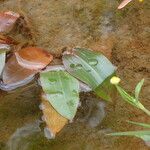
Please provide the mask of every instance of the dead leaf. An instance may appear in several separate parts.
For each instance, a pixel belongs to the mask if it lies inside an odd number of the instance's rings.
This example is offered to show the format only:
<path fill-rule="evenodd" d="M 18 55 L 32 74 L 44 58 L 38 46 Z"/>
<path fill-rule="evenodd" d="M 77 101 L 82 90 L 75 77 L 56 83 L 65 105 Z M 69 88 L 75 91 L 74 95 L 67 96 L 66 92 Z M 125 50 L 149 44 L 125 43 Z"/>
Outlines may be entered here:
<path fill-rule="evenodd" d="M 118 5 L 118 9 L 122 9 L 124 7 L 130 2 L 133 0 L 123 0 L 119 6 Z"/>
<path fill-rule="evenodd" d="M 15 45 L 18 43 L 10 37 L 2 35 L 0 35 L 0 43 L 3 44 L 7 44 L 12 45 L 10 44 Z"/>
<path fill-rule="evenodd" d="M 6 33 L 10 32 L 13 28 L 15 24 L 16 20 L 21 16 L 17 13 L 15 13 L 11 11 L 7 11 L 7 12 L 0 13 L 0 32 L 5 33 Z"/>
<path fill-rule="evenodd" d="M 68 122 L 68 119 L 65 118 L 58 113 L 52 106 L 48 101 L 47 99 L 46 101 L 46 98 L 44 94 L 42 94 L 41 98 L 43 107 L 42 111 L 43 111 L 44 116 L 47 126 L 53 133 L 54 134 L 58 133 Z"/>
<path fill-rule="evenodd" d="M 15 53 L 18 63 L 23 67 L 28 69 L 37 70 L 45 68 L 53 59 L 53 56 L 51 54 L 44 50 L 40 48 L 34 47 L 26 47 L 28 48 L 24 48 L 20 50 Z"/>
<path fill-rule="evenodd" d="M 35 71 L 24 68 L 19 65 L 14 54 L 9 58 L 9 59 L 7 63 L 5 65 L 4 70 L 2 74 L 2 79 L 4 84 L 17 84 L 15 85 L 23 83 L 28 79 L 32 78 L 37 72 Z"/>

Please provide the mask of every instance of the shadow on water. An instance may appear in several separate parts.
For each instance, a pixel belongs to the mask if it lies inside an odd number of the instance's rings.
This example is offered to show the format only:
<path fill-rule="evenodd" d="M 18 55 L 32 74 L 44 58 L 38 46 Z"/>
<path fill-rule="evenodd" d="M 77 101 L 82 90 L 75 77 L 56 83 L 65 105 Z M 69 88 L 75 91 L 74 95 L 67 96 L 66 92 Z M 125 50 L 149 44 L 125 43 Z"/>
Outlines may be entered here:
<path fill-rule="evenodd" d="M 0 6 L 1 10 L 8 10 L 19 11 L 28 17 L 32 24 L 31 28 L 35 34 L 36 43 L 35 44 L 56 53 L 60 54 L 64 47 L 70 48 L 77 46 L 90 48 L 97 51 L 101 51 L 109 57 L 118 68 L 118 74 L 123 80 L 122 84 L 128 91 L 133 91 L 136 83 L 142 78 L 146 79 L 141 96 L 142 101 L 147 108 L 150 108 L 150 98 L 148 93 L 150 88 L 149 71 L 149 31 L 149 13 L 148 9 L 149 5 L 146 0 L 142 3 L 134 2 L 123 10 L 119 11 L 117 10 L 118 2 L 117 0 L 97 0 L 93 1 L 81 0 L 63 0 L 65 1 L 57 0 L 39 0 L 35 2 L 34 0 L 6 0 L 4 1 L 0 1 Z M 44 123 L 40 122 L 42 114 L 39 108 L 40 100 L 40 89 L 34 82 L 12 92 L 7 93 L 0 90 L 0 149 L 17 150 L 74 150 L 78 149 L 79 150 L 129 150 L 138 149 L 147 150 L 149 149 L 144 142 L 137 138 L 131 137 L 110 137 L 104 135 L 114 130 L 115 131 L 139 130 L 143 128 L 133 126 L 125 123 L 125 120 L 129 120 L 149 123 L 150 121 L 146 115 L 129 105 L 122 102 L 120 97 L 116 95 L 113 99 L 114 102 L 106 103 L 100 100 L 91 93 L 81 93 L 81 105 L 73 122 L 65 126 L 55 139 L 47 140 L 44 135 Z M 15 35 L 15 39 L 20 39 L 20 35 Z"/>

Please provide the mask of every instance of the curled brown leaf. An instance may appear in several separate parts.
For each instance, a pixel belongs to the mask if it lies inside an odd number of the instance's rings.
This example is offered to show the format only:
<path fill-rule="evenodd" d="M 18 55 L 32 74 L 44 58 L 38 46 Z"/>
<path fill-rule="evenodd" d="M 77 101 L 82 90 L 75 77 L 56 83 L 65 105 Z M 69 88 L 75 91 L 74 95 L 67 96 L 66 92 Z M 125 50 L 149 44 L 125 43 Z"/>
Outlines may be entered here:
<path fill-rule="evenodd" d="M 8 59 L 8 60 L 3 70 L 2 77 L 2 81 L 3 81 L 0 86 L 1 89 L 7 90 L 11 90 L 24 85 L 28 83 L 32 80 L 34 76 L 37 72 L 35 71 L 24 68 L 18 64 L 18 63 L 14 54 Z"/>
<path fill-rule="evenodd" d="M 28 48 L 24 48 L 20 50 L 15 53 L 17 60 L 19 64 L 20 65 L 25 68 L 33 70 L 39 70 L 44 68 L 53 60 L 53 56 L 51 54 L 44 50 L 40 48 L 34 47 L 26 47 Z"/>
<path fill-rule="evenodd" d="M 0 13 L 0 32 L 2 33 L 6 33 L 10 32 L 13 28 L 16 22 L 16 20 L 21 16 L 19 14 L 11 11 L 7 11 L 7 12 Z"/>

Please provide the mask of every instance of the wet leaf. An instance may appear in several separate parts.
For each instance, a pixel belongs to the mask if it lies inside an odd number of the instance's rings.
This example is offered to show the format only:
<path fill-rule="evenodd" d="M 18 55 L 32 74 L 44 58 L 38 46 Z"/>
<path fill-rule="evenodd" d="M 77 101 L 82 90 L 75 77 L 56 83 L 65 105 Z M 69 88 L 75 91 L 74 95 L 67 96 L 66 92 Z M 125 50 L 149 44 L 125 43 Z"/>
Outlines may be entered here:
<path fill-rule="evenodd" d="M 0 50 L 0 77 L 3 70 L 5 64 L 6 52 L 1 52 Z"/>
<path fill-rule="evenodd" d="M 97 89 L 96 92 L 98 95 L 104 99 L 108 100 L 110 98 L 107 92 L 102 88 L 100 88 L 102 83 L 104 88 L 105 85 L 107 89 L 108 86 L 111 86 L 107 79 L 113 75 L 115 73 L 116 67 L 112 65 L 112 64 L 105 56 L 100 53 L 96 52 L 81 48 L 76 48 L 73 52 L 73 53 L 68 54 L 64 54 L 63 58 L 63 62 L 66 69 L 69 73 L 80 80 L 85 83 L 89 86 L 94 90 L 99 87 L 99 93 Z M 106 82 L 103 81 L 108 81 Z M 105 84 L 106 83 L 108 84 Z"/>
<path fill-rule="evenodd" d="M 41 98 L 42 102 L 42 106 L 43 106 L 42 110 L 44 115 L 45 121 L 47 126 L 50 130 L 54 134 L 58 133 L 68 122 L 68 119 L 65 118 L 58 113 L 52 106 L 48 101 L 44 95 L 44 93 Z"/>
<path fill-rule="evenodd" d="M 11 31 L 14 26 L 16 21 L 19 17 L 20 15 L 17 13 L 15 13 L 11 11 L 6 11 L 8 12 L 0 13 L 0 32 L 7 33 Z"/>
<path fill-rule="evenodd" d="M 115 92 L 115 89 L 113 85 L 111 84 L 110 83 L 110 79 L 113 78 L 111 77 L 115 75 L 113 73 L 112 75 L 105 79 L 102 83 L 103 84 L 100 84 L 96 89 L 95 87 L 94 91 L 96 94 L 97 95 L 103 99 L 108 101 L 112 100 L 111 99 L 112 94 Z"/>
<path fill-rule="evenodd" d="M 78 104 L 79 102 L 79 83 L 76 79 L 66 72 L 64 71 L 48 71 L 50 72 L 46 72 L 40 73 L 40 81 L 43 89 L 45 93 L 48 100 L 58 113 L 62 115 L 64 117 L 70 120 L 72 120 L 76 113 Z"/>
<path fill-rule="evenodd" d="M 15 53 L 18 63 L 23 67 L 28 69 L 37 70 L 45 68 L 53 59 L 53 56 L 51 54 L 44 50 L 40 48 L 34 47 L 26 47 L 28 48 L 24 48 L 20 50 Z"/>
<path fill-rule="evenodd" d="M 122 9 L 124 7 L 130 2 L 133 0 L 123 0 L 118 7 L 118 9 Z"/>
<path fill-rule="evenodd" d="M 14 44 L 14 45 L 18 43 L 10 37 L 2 35 L 0 35 L 0 42 L 1 44 L 5 44 L 9 45 Z"/>
<path fill-rule="evenodd" d="M 13 89 L 13 88 L 18 87 L 27 83 L 31 80 L 29 79 L 33 79 L 34 74 L 35 76 L 36 71 L 31 70 L 27 69 L 24 68 L 19 65 L 16 59 L 15 55 L 12 55 L 7 62 L 4 68 L 2 75 L 3 84 L 6 84 L 6 87 L 7 85 L 9 90 L 9 87 Z"/>

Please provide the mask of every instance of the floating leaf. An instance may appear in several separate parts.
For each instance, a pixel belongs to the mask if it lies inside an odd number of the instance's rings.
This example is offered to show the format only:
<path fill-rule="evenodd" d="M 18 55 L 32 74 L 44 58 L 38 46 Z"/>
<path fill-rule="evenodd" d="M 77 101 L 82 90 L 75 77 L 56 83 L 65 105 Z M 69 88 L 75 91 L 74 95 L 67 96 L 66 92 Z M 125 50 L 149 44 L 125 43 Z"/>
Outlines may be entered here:
<path fill-rule="evenodd" d="M 76 79 L 66 72 L 64 71 L 51 71 L 47 72 L 44 72 L 40 74 L 40 79 L 42 87 L 45 93 L 48 100 L 51 104 L 56 110 L 59 113 L 64 117 L 70 120 L 72 120 L 76 113 L 78 104 L 79 102 L 79 83 Z"/>
<path fill-rule="evenodd" d="M 106 82 L 110 85 L 107 86 L 104 81 L 115 73 L 116 67 L 112 65 L 112 64 L 105 56 L 100 53 L 92 51 L 85 49 L 80 48 L 76 48 L 73 52 L 73 53 L 68 54 L 64 54 L 63 58 L 63 62 L 65 67 L 67 71 L 75 77 L 77 78 L 88 85 L 89 86 L 94 90 L 95 90 L 98 86 L 100 91 L 96 90 L 96 93 L 104 99 L 108 100 L 109 99 L 109 95 L 107 98 L 107 91 L 105 94 L 105 91 L 100 88 L 100 87 L 103 82 L 103 86 L 106 85 L 106 87 L 111 86 L 109 82 L 108 81 Z"/>
<path fill-rule="evenodd" d="M 51 54 L 44 50 L 40 48 L 34 47 L 26 47 L 28 48 L 24 48 L 20 50 L 15 53 L 18 63 L 23 67 L 28 69 L 37 70 L 45 68 L 53 59 L 53 56 Z"/>
<path fill-rule="evenodd" d="M 42 102 L 42 106 L 43 106 L 42 110 L 44 115 L 45 121 L 47 126 L 50 130 L 54 134 L 58 133 L 68 122 L 68 119 L 65 118 L 58 113 L 52 106 L 48 101 L 44 95 L 44 93 L 41 98 Z"/>
<path fill-rule="evenodd" d="M 24 68 L 19 65 L 16 59 L 15 55 L 12 55 L 8 60 L 8 61 L 5 66 L 3 71 L 2 76 L 3 84 L 1 84 L 1 88 L 8 90 L 14 89 L 22 85 L 26 84 L 32 80 L 36 72 L 36 71 L 31 70 L 27 69 Z"/>
<path fill-rule="evenodd" d="M 0 13 L 0 32 L 9 33 L 7 32 L 11 31 L 14 26 L 16 21 L 20 16 L 18 13 L 15 13 L 11 11 L 7 11 L 9 12 Z"/>
<path fill-rule="evenodd" d="M 135 89 L 135 97 L 138 101 L 139 97 L 139 94 L 144 83 L 144 79 L 142 79 L 137 85 Z"/>
<path fill-rule="evenodd" d="M 103 99 L 106 100 L 110 101 L 111 99 L 111 94 L 114 93 L 114 89 L 115 90 L 113 85 L 111 83 L 110 85 L 110 80 L 113 75 L 114 77 L 114 74 L 113 74 L 110 76 L 101 83 L 103 84 L 101 84 L 95 89 L 94 90 L 95 93 Z"/>
<path fill-rule="evenodd" d="M 17 42 L 15 41 L 10 37 L 2 35 L 0 35 L 0 43 L 2 44 L 6 44 L 10 45 L 13 44 L 17 44 Z"/>
<path fill-rule="evenodd" d="M 133 0 L 123 0 L 119 6 L 118 5 L 118 9 L 122 9 L 124 7 L 130 2 Z"/>
<path fill-rule="evenodd" d="M 3 70 L 5 64 L 6 52 L 1 52 L 0 50 L 0 77 Z"/>

